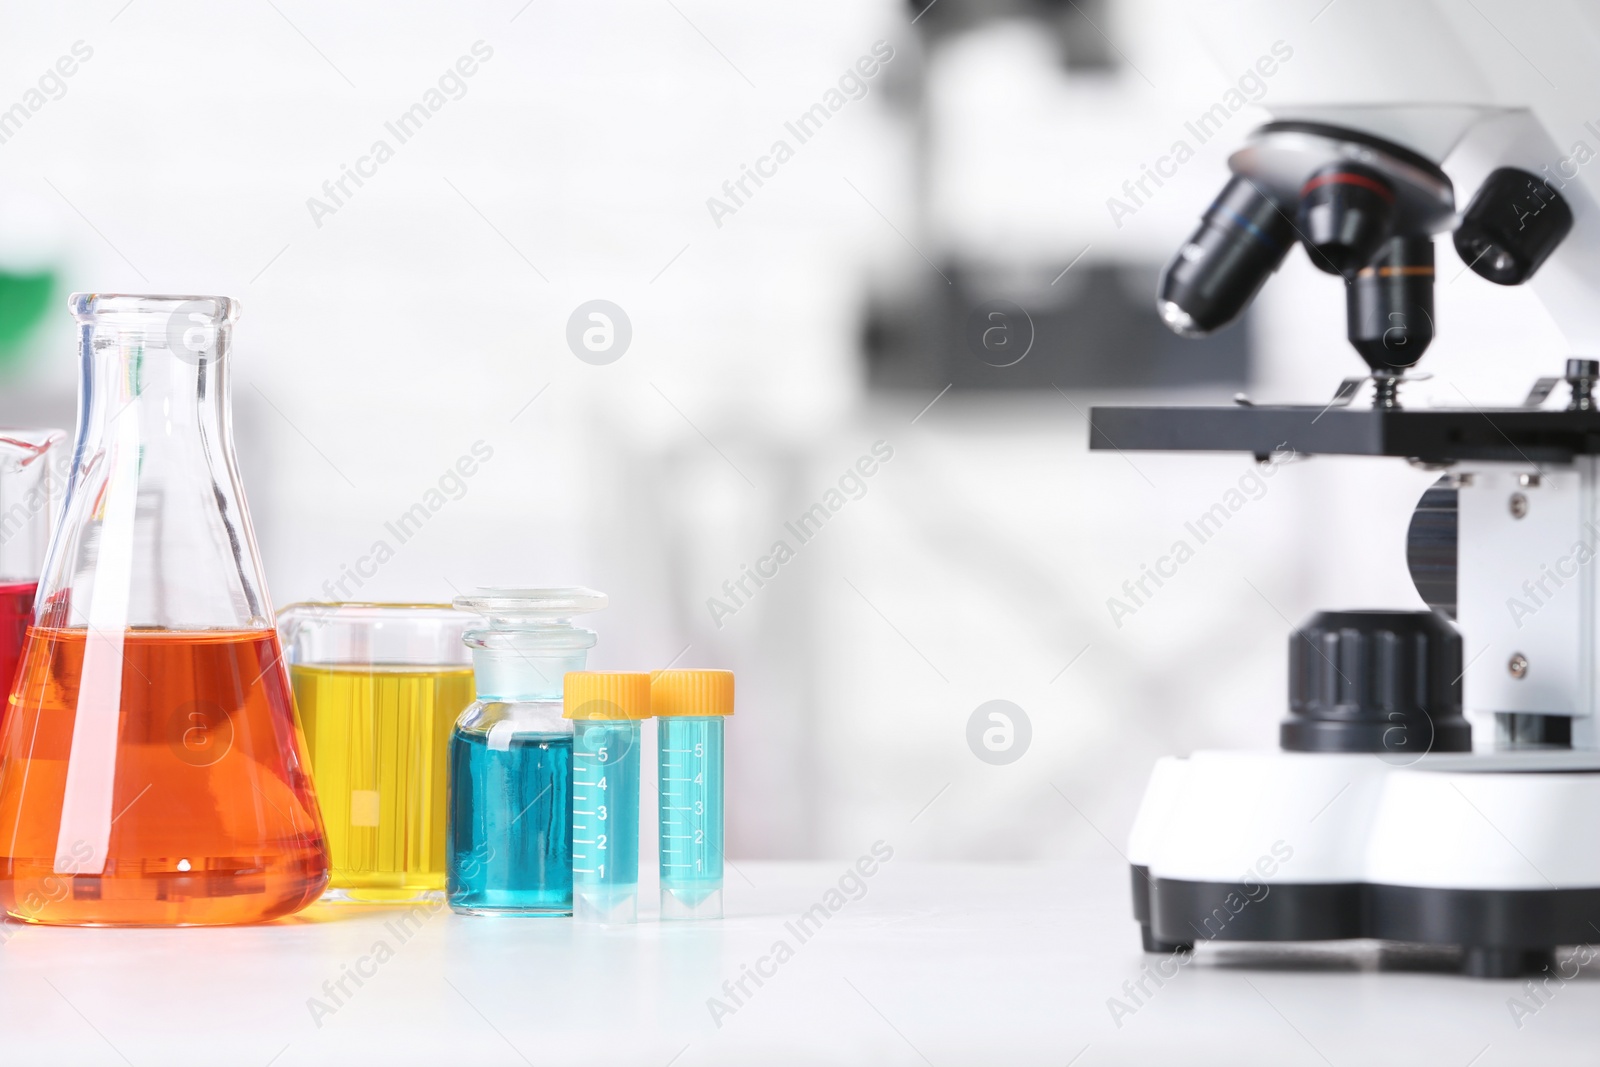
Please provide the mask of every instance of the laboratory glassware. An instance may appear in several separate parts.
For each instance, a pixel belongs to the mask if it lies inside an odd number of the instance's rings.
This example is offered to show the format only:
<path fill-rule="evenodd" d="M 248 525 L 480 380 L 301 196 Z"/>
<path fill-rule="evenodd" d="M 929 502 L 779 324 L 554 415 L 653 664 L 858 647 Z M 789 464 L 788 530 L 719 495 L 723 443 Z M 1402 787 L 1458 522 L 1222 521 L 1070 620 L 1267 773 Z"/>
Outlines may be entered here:
<path fill-rule="evenodd" d="M 651 710 L 657 719 L 660 894 L 662 920 L 721 918 L 724 865 L 724 719 L 734 711 L 734 676 L 726 670 L 664 670 L 652 675 Z"/>
<path fill-rule="evenodd" d="M 605 923 L 636 922 L 639 869 L 639 804 L 642 721 L 650 715 L 651 679 L 647 672 L 568 672 L 564 684 L 564 716 L 573 721 L 572 820 L 573 910 L 575 920 Z"/>
<path fill-rule="evenodd" d="M 0 686 L 9 694 L 34 606 L 35 593 L 51 529 L 59 508 L 68 457 L 63 431 L 51 429 L 0 429 Z M 0 725 L 5 713 L 0 709 Z"/>
<path fill-rule="evenodd" d="M 459 718 L 450 741 L 448 902 L 457 913 L 485 915 L 570 915 L 572 911 L 572 840 L 571 825 L 573 722 L 563 717 L 563 678 L 569 672 L 582 670 L 597 635 L 570 622 L 574 616 L 604 608 L 605 594 L 577 587 L 552 589 L 484 589 L 454 601 L 456 607 L 483 617 L 488 625 L 467 631 L 464 642 L 472 651 L 477 698 Z"/>
<path fill-rule="evenodd" d="M 298 603 L 278 615 L 278 625 L 328 842 L 332 866 L 327 901 L 408 902 L 445 888 L 447 766 L 450 732 L 474 695 L 471 661 L 462 637 L 474 618 L 445 604 L 346 603 Z"/>
<path fill-rule="evenodd" d="M 233 449 L 228 383 L 237 303 L 227 298 L 75 293 L 69 304 L 78 324 L 81 367 L 78 425 L 62 517 L 51 539 L 10 708 L 0 739 L 0 901 L 10 915 L 28 922 L 73 925 L 210 925 L 268 920 L 300 909 L 320 896 L 328 876 L 328 854 Z"/>

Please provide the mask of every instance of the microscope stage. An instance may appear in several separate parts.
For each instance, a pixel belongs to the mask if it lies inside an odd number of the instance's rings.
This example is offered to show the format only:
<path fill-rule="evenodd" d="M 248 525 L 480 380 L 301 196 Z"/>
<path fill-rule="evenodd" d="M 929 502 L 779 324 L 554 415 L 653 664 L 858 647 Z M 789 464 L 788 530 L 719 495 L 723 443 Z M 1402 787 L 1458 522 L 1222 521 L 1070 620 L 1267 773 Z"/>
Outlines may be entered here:
<path fill-rule="evenodd" d="M 1090 444 L 1091 450 L 1217 452 L 1245 452 L 1263 458 L 1276 453 L 1406 457 L 1432 463 L 1448 463 L 1461 460 L 1563 464 L 1580 455 L 1600 454 L 1600 411 L 1456 408 L 1402 408 L 1386 409 L 1299 405 L 1232 405 L 1203 407 L 1183 406 L 1095 407 L 1090 411 Z"/>

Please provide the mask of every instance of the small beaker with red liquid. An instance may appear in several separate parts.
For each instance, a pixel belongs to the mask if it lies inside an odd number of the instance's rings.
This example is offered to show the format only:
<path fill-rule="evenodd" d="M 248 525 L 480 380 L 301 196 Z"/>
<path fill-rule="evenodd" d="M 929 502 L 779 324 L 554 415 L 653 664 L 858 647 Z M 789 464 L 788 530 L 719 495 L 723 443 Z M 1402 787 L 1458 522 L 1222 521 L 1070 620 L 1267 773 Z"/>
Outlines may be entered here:
<path fill-rule="evenodd" d="M 56 429 L 0 429 L 0 689 L 9 695 L 28 625 L 32 619 L 36 589 L 50 534 L 61 499 L 67 464 L 71 461 L 63 447 L 67 436 Z M 4 709 L 0 707 L 0 724 L 4 719 Z"/>
<path fill-rule="evenodd" d="M 0 906 L 23 922 L 69 925 L 211 925 L 262 921 L 289 914 L 316 900 L 328 882 L 328 853 L 234 452 L 228 387 L 235 302 L 227 298 L 74 293 L 70 307 L 79 325 L 81 364 L 79 418 L 65 500 L 42 570 L 35 610 L 0 738 Z"/>

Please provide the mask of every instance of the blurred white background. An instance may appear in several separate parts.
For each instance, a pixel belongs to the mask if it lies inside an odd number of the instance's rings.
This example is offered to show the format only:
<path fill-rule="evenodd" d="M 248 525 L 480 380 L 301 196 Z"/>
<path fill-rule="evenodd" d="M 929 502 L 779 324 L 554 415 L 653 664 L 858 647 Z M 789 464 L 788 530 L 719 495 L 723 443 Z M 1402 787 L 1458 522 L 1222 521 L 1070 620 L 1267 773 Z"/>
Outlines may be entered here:
<path fill-rule="evenodd" d="M 1246 108 L 1120 227 L 1105 206 L 1235 82 L 1207 45 L 1200 5 L 1158 0 L 1028 5 L 944 0 L 923 12 L 897 0 L 771 5 L 721 0 L 316 4 L 303 0 L 0 4 L 0 110 L 20 102 L 78 41 L 92 50 L 58 94 L 0 131 L 0 269 L 57 272 L 50 314 L 8 361 L 0 410 L 10 422 L 70 421 L 76 368 L 66 291 L 218 293 L 242 300 L 233 382 L 241 463 L 276 604 L 319 597 L 478 440 L 494 457 L 352 599 L 445 600 L 478 584 L 587 584 L 611 594 L 592 664 L 600 669 L 725 666 L 739 673 L 739 712 L 730 734 L 729 853 L 736 857 L 852 856 L 881 836 L 912 857 L 1011 860 L 1102 853 L 1122 840 L 1153 758 L 1198 747 L 1275 745 L 1288 629 L 1319 607 L 1420 606 L 1404 567 L 1408 511 L 1433 476 L 1394 462 L 1320 459 L 1287 467 L 1145 607 L 1116 626 L 1105 603 L 1249 469 L 1247 457 L 1089 454 L 1085 413 L 1093 402 L 1224 401 L 1236 384 L 1024 389 L 870 385 L 862 343 L 873 302 L 939 290 L 953 264 L 982 263 L 1062 282 L 1099 265 L 1154 270 L 1180 243 L 1224 180 L 1226 156 L 1267 112 Z M 1532 294 L 1482 282 L 1440 241 L 1437 340 L 1416 398 L 1513 404 L 1537 374 L 1555 373 L 1568 347 Z M 1315 403 L 1363 366 L 1345 342 L 1342 292 L 1294 252 L 1248 322 L 1252 394 Z M 894 457 L 738 612 L 715 623 L 706 602 L 756 560 L 878 440 Z M 1285 39 L 1304 63 L 1342 20 L 1378 18 L 1379 0 L 1284 0 L 1237 51 L 1254 56 Z M 966 744 L 968 716 L 990 699 L 1015 701 L 1032 720 L 1031 749 L 1008 767 L 981 763 Z M 632 346 L 610 366 L 582 363 L 565 343 L 570 313 L 590 299 L 613 300 L 630 316 Z M 804 145 L 785 130 L 881 40 L 894 57 Z M 1542 76 L 1508 47 L 1525 6 L 1479 0 L 1486 17 L 1469 46 L 1503 53 L 1503 76 L 1538 93 Z M 1588 85 L 1596 34 L 1518 42 L 1557 84 Z M 404 145 L 386 130 L 479 43 L 493 53 Z M 782 138 L 795 154 L 719 224 L 706 204 Z M 395 152 L 333 212 L 316 220 L 306 204 L 384 138 Z M 1101 58 L 1068 63 L 1064 40 Z M 1582 135 L 1575 112 L 1557 142 Z"/>

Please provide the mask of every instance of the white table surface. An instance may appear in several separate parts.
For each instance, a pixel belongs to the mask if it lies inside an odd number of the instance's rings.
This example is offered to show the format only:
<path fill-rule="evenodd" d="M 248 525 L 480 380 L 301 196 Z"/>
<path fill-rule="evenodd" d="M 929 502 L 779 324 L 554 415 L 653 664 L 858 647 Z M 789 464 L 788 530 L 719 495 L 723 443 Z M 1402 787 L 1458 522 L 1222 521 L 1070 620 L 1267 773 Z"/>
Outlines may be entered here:
<path fill-rule="evenodd" d="M 727 886 L 727 919 L 718 923 L 583 927 L 566 920 L 473 919 L 439 911 L 403 943 L 393 932 L 393 909 L 325 905 L 272 925 L 250 928 L 105 930 L 5 926 L 0 956 L 0 1064 L 185 1064 L 634 1064 L 658 1067 L 712 1064 L 1051 1064 L 1467 1064 L 1600 1063 L 1600 966 L 1559 988 L 1519 1028 L 1506 1002 L 1522 984 L 1456 978 L 1436 954 L 1383 955 L 1376 945 L 1301 949 L 1208 946 L 1118 1028 L 1106 1004 L 1145 962 L 1128 909 L 1127 874 L 1120 864 L 1024 866 L 931 865 L 896 857 L 803 944 L 784 926 L 833 887 L 849 863 L 741 863 Z M 706 1002 L 783 939 L 796 950 L 734 1013 L 714 1023 Z M 315 1020 L 307 1002 L 359 961 L 382 941 L 392 950 L 332 1013 Z"/>

